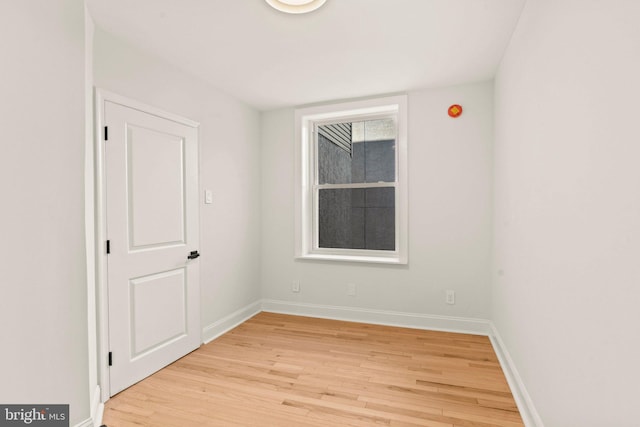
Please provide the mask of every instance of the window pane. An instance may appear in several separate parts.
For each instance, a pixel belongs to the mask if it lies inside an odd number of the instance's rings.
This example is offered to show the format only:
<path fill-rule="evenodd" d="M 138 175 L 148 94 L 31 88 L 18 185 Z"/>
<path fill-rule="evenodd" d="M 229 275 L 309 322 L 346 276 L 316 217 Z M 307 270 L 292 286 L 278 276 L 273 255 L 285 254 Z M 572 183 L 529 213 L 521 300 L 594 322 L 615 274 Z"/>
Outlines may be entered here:
<path fill-rule="evenodd" d="M 395 140 L 396 128 L 394 119 L 385 119 L 356 122 L 347 122 L 318 126 L 318 184 L 324 184 L 395 182 Z"/>
<path fill-rule="evenodd" d="M 390 187 L 382 188 L 352 189 L 319 189 L 319 248 L 327 248 L 359 249 L 378 250 L 395 250 L 395 188 Z"/>

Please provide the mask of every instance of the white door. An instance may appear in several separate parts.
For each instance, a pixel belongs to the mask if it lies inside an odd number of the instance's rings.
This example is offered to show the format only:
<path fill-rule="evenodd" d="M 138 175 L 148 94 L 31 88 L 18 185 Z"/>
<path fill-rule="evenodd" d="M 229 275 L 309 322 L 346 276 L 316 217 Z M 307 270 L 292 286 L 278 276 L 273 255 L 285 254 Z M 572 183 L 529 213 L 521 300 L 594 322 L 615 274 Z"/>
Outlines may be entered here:
<path fill-rule="evenodd" d="M 199 238 L 198 193 L 198 125 L 146 112 L 110 101 L 105 101 L 103 118 L 107 133 L 104 144 L 108 252 L 107 259 L 109 342 L 111 364 L 109 371 L 111 396 L 119 392 L 197 348 L 201 344 L 199 306 L 199 279 L 197 254 Z"/>

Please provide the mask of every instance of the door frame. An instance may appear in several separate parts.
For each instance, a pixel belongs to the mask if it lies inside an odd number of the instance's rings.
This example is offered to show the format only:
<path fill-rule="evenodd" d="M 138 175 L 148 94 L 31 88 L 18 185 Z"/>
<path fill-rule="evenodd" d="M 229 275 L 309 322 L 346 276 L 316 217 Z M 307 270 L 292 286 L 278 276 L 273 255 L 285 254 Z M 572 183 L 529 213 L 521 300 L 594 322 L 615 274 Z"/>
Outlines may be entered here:
<path fill-rule="evenodd" d="M 199 148 L 200 140 L 200 124 L 195 121 L 121 95 L 95 87 L 94 92 L 94 147 L 95 157 L 94 161 L 95 177 L 95 225 L 96 289 L 97 345 L 98 380 L 101 402 L 105 402 L 110 399 L 110 381 L 108 361 L 109 341 L 108 279 L 106 246 L 107 232 L 106 197 L 105 154 L 104 126 L 105 102 L 112 102 L 156 116 L 196 128 L 198 135 L 197 151 L 198 155 L 197 169 L 198 185 L 197 194 L 200 194 Z M 200 335 L 199 339 L 202 343 L 202 327 L 197 329 Z M 200 203 L 198 203 L 198 218 L 200 221 Z"/>

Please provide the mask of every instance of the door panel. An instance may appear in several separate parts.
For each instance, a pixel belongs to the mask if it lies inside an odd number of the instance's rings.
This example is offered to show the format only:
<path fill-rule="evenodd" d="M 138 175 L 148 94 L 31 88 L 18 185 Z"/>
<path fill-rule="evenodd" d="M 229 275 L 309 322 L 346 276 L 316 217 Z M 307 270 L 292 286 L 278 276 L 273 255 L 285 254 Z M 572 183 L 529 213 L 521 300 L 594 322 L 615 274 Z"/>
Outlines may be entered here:
<path fill-rule="evenodd" d="M 185 225 L 185 213 L 184 146 L 184 139 L 178 136 L 168 134 L 127 124 L 127 143 L 129 151 L 127 156 L 128 176 L 129 206 L 131 249 L 168 244 L 184 243 Z"/>
<path fill-rule="evenodd" d="M 107 269 L 109 317 L 109 346 L 113 356 L 109 374 L 111 395 L 133 384 L 200 346 L 199 285 L 198 259 L 186 259 L 191 251 L 198 251 L 199 235 L 198 213 L 197 128 L 171 119 L 105 100 L 104 119 L 110 136 L 105 143 L 105 164 L 107 235 L 110 242 L 110 253 L 107 258 Z"/>
<path fill-rule="evenodd" d="M 185 336 L 187 332 L 186 325 L 186 289 L 185 272 L 183 268 L 167 272 L 160 273 L 130 280 L 131 322 L 130 336 L 134 339 L 131 345 L 133 359 L 137 358 L 164 345 L 168 344 Z"/>

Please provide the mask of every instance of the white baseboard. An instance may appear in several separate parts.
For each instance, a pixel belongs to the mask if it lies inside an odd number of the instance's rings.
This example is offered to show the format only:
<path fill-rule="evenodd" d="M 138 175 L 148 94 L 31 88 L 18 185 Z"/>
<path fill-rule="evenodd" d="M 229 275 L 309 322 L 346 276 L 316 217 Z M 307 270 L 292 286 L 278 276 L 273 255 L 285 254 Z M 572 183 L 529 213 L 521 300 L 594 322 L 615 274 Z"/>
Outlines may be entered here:
<path fill-rule="evenodd" d="M 93 395 L 93 403 L 91 406 L 91 417 L 93 420 L 93 426 L 98 427 L 102 425 L 102 417 L 104 414 L 104 404 L 100 398 L 101 394 L 100 390 L 100 386 L 96 386 L 96 391 Z"/>
<path fill-rule="evenodd" d="M 542 420 L 537 411 L 530 396 L 527 391 L 525 386 L 495 325 L 491 321 L 491 333 L 489 336 L 499 361 L 517 405 L 521 416 L 526 427 L 544 427 Z"/>
<path fill-rule="evenodd" d="M 205 345 L 206 344 L 227 332 L 262 311 L 262 306 L 261 301 L 257 301 L 242 308 L 219 320 L 203 328 L 202 333 L 202 339 Z"/>
<path fill-rule="evenodd" d="M 262 310 L 268 312 L 332 319 L 411 328 L 475 334 L 480 335 L 489 335 L 491 331 L 491 322 L 483 319 L 464 318 L 445 316 L 420 314 L 381 310 L 366 309 L 351 307 L 322 305 L 273 300 L 262 300 Z"/>
<path fill-rule="evenodd" d="M 93 421 L 92 427 L 98 427 L 102 425 L 102 421 L 104 410 L 104 404 L 101 400 L 101 390 L 99 385 L 96 387 L 92 397 L 91 412 L 91 418 Z"/>
<path fill-rule="evenodd" d="M 100 386 L 97 386 L 91 396 L 90 418 L 87 419 L 73 426 L 76 427 L 97 427 L 101 426 L 102 422 L 102 418 L 104 409 L 104 405 L 101 401 L 100 397 L 101 395 L 100 390 Z"/>

